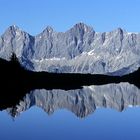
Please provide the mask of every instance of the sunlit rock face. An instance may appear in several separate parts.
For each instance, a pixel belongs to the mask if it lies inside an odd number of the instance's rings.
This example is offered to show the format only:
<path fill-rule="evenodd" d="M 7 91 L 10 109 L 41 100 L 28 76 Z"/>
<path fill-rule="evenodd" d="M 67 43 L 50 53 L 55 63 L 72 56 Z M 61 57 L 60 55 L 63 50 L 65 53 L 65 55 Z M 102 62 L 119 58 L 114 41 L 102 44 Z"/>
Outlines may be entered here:
<path fill-rule="evenodd" d="M 45 89 L 40 90 L 36 90 L 32 91 L 24 97 L 23 101 L 20 101 L 18 105 L 12 108 L 8 108 L 7 110 L 10 115 L 14 117 L 18 116 L 19 115 L 33 106 L 37 106 L 43 109 L 46 113 L 51 114 L 57 110 L 62 109 L 66 109 L 74 113 L 77 117 L 81 117 L 82 118 L 87 116 L 95 111 L 96 109 L 101 108 L 110 108 L 115 109 L 119 111 L 123 111 L 125 109 L 129 107 L 138 106 L 140 105 L 140 90 L 136 87 L 127 83 L 121 83 L 119 84 L 111 84 L 99 86 L 87 86 L 82 88 L 84 89 L 70 90 L 66 90 L 68 91 L 62 90 L 43 90 Z"/>
<path fill-rule="evenodd" d="M 43 71 L 63 73 L 88 73 L 95 74 L 99 73 L 101 74 L 118 75 L 122 75 L 130 73 L 138 69 L 140 65 L 140 33 L 129 33 L 119 28 L 113 31 L 109 32 L 99 33 L 95 31 L 92 27 L 88 26 L 83 23 L 78 23 L 73 27 L 69 30 L 65 32 L 58 32 L 54 31 L 51 27 L 47 27 L 43 32 L 35 36 L 33 36 L 23 31 L 16 26 L 10 26 L 0 38 L 0 57 L 10 61 L 11 54 L 14 52 L 17 56 L 21 64 L 26 68 L 35 71 Z"/>

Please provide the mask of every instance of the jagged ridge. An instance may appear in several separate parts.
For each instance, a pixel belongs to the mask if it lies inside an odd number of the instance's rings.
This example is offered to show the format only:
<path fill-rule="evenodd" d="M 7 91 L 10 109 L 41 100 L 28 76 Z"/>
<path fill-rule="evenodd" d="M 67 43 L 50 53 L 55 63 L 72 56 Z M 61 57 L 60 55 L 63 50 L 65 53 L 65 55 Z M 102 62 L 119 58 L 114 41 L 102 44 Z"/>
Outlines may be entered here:
<path fill-rule="evenodd" d="M 119 28 L 113 31 L 109 32 L 99 33 L 94 31 L 92 27 L 88 26 L 83 23 L 79 23 L 69 30 L 65 32 L 58 32 L 54 31 L 51 27 L 47 27 L 43 32 L 35 36 L 33 36 L 21 30 L 16 26 L 10 26 L 6 31 L 0 38 L 0 57 L 10 61 L 11 54 L 14 52 L 17 56 L 21 64 L 26 68 L 35 71 L 43 71 L 63 73 L 84 73 L 99 74 L 120 75 L 124 75 L 132 72 L 138 69 L 140 65 L 140 56 L 139 58 L 140 52 L 140 33 L 129 33 Z"/>

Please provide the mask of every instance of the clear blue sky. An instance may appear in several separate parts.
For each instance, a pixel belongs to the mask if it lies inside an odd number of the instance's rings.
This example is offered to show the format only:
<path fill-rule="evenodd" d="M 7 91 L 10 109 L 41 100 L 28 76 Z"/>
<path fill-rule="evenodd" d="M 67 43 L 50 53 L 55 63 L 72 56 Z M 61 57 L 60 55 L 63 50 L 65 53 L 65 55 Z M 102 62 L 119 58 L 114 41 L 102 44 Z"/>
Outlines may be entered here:
<path fill-rule="evenodd" d="M 110 31 L 118 27 L 124 28 L 128 31 L 133 32 L 140 32 L 140 0 L 0 0 L 0 35 L 5 31 L 7 27 L 14 24 L 33 35 L 35 35 L 39 33 L 48 25 L 52 26 L 56 31 L 66 31 L 75 24 L 79 22 L 83 22 L 93 27 L 96 31 L 100 32 L 106 31 Z"/>

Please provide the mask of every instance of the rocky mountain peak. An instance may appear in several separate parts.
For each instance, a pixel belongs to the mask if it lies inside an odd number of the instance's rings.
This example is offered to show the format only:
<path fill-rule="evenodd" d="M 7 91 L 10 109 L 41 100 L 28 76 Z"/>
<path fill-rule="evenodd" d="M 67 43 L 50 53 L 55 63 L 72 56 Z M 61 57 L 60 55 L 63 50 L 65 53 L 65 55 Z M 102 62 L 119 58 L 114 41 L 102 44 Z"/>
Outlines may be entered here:
<path fill-rule="evenodd" d="M 52 33 L 54 31 L 52 27 L 51 26 L 47 26 L 43 31 L 43 33 Z"/>
<path fill-rule="evenodd" d="M 81 22 L 76 24 L 72 27 L 74 28 L 71 28 L 71 30 L 81 32 L 85 32 L 85 33 L 89 32 L 94 31 L 93 28 Z"/>

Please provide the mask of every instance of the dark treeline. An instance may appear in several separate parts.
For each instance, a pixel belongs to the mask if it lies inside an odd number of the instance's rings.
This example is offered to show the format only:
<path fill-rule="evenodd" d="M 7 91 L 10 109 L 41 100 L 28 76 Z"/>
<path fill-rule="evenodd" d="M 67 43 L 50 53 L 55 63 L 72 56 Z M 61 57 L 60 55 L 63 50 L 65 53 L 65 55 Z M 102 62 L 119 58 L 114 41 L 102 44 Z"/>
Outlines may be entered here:
<path fill-rule="evenodd" d="M 12 58 L 11 56 L 11 61 L 7 61 L 2 59 L 0 59 L 0 76 L 1 82 L 0 89 L 0 109 L 4 109 L 8 107 L 11 107 L 15 105 L 24 97 L 27 92 L 28 94 L 31 90 L 38 89 L 44 89 L 48 90 L 55 89 L 65 89 L 63 90 L 79 89 L 83 87 L 81 86 L 96 85 L 101 85 L 113 83 L 128 82 L 135 85 L 139 88 L 140 86 L 139 82 L 140 72 L 140 68 L 139 70 L 135 72 L 121 77 L 119 76 L 111 76 L 103 75 L 95 74 L 97 75 L 85 74 L 61 74 L 42 72 L 35 72 L 26 70 L 22 67 L 21 66 L 17 59 L 15 55 L 13 54 Z"/>

